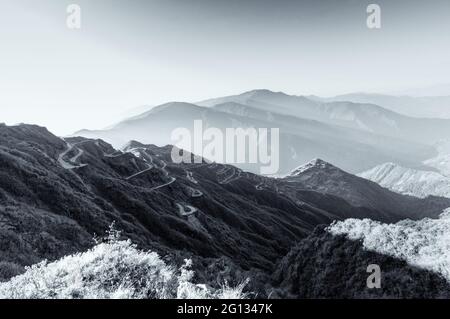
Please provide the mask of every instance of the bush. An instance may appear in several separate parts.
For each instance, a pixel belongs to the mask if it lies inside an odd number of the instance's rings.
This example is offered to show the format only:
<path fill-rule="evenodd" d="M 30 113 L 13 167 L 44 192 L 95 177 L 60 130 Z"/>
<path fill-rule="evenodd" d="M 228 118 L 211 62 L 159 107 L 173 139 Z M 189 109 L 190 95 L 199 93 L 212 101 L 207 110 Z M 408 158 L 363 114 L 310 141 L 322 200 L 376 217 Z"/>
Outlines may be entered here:
<path fill-rule="evenodd" d="M 450 209 L 448 209 L 441 214 L 439 219 L 431 219 L 427 218 L 418 221 L 406 220 L 401 221 L 395 224 L 384 224 L 368 219 L 361 220 L 355 219 L 348 219 L 344 221 L 334 223 L 326 229 L 333 235 L 344 235 L 351 240 L 361 240 L 365 249 L 397 258 L 405 261 L 414 266 L 438 273 L 450 282 Z"/>
<path fill-rule="evenodd" d="M 139 299 L 150 298 L 155 299 L 178 298 L 184 299 L 205 298 L 246 298 L 243 289 L 248 282 L 243 283 L 235 288 L 230 288 L 226 283 L 221 289 L 215 290 L 204 285 L 191 283 L 194 273 L 190 270 L 191 261 L 187 259 L 180 269 L 166 264 L 156 253 L 140 251 L 128 240 L 119 240 L 120 233 L 111 228 L 107 240 L 103 242 L 99 242 L 89 251 L 68 256 L 51 263 L 44 261 L 38 264 L 27 268 L 25 273 L 16 277 L 5 283 L 0 283 L 0 298 L 7 299 L 107 299 L 115 298 L 126 299 Z"/>

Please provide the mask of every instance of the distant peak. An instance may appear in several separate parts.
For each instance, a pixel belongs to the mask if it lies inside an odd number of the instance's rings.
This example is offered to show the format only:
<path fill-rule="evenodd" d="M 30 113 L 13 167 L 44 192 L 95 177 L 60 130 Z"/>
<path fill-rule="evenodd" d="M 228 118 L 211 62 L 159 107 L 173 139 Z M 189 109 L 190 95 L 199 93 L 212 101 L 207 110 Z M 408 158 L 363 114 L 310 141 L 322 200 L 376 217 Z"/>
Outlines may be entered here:
<path fill-rule="evenodd" d="M 145 145 L 140 142 L 133 140 L 131 140 L 122 147 L 122 150 L 126 150 L 134 148 L 139 148 L 147 146 Z"/>
<path fill-rule="evenodd" d="M 276 92 L 266 89 L 253 89 L 255 90 L 251 90 L 243 93 L 243 94 L 247 94 L 264 93 L 276 93 Z"/>
<path fill-rule="evenodd" d="M 162 112 L 171 112 L 175 113 L 180 111 L 198 109 L 202 109 L 202 107 L 197 105 L 185 102 L 170 102 L 157 106 L 156 106 L 148 111 L 138 115 L 129 118 L 124 120 L 125 121 L 120 122 L 114 126 L 112 127 L 114 128 L 118 127 L 124 123 L 137 120 L 144 119 L 148 116 Z"/>
<path fill-rule="evenodd" d="M 313 168 L 322 169 L 326 169 L 335 168 L 333 165 L 321 159 L 317 158 L 316 158 L 305 164 L 298 167 L 291 172 L 290 176 L 296 176 L 304 172 Z"/>
<path fill-rule="evenodd" d="M 272 91 L 267 89 L 256 89 L 244 93 L 241 95 L 249 95 L 253 96 L 262 95 L 288 95 L 283 92 L 279 91 L 279 92 Z"/>
<path fill-rule="evenodd" d="M 193 104 L 185 102 L 170 102 L 155 107 L 149 111 L 143 114 L 149 113 L 153 113 L 164 110 L 169 109 L 188 108 L 200 108 L 200 106 Z"/>

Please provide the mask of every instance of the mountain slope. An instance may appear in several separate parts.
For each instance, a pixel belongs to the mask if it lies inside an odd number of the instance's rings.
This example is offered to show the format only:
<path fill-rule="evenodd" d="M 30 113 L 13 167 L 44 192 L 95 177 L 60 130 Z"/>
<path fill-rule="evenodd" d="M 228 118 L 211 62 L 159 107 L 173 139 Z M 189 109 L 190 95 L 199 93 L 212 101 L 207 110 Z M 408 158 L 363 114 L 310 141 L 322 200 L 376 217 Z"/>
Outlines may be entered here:
<path fill-rule="evenodd" d="M 395 194 L 399 211 L 390 210 L 382 205 L 390 198 L 385 194 L 377 204 L 372 197 L 382 195 L 371 193 L 372 183 L 346 173 L 321 161 L 315 161 L 286 178 L 269 178 L 245 172 L 233 166 L 202 161 L 196 164 L 175 164 L 171 162 L 172 146 L 160 147 L 130 141 L 121 152 L 101 140 L 92 140 L 80 137 L 60 139 L 41 127 L 28 125 L 12 126 L 0 125 L 0 163 L 2 167 L 0 185 L 0 281 L 6 280 L 24 271 L 23 266 L 39 263 L 42 259 L 53 260 L 94 247 L 93 237 L 102 234 L 113 222 L 124 237 L 137 244 L 137 248 L 155 251 L 174 267 L 179 267 L 185 258 L 191 258 L 198 282 L 204 282 L 218 287 L 226 280 L 234 285 L 248 277 L 252 278 L 249 289 L 262 297 L 270 295 L 273 288 L 269 279 L 276 269 L 288 269 L 279 281 L 282 290 L 292 289 L 285 285 L 293 271 L 300 271 L 293 259 L 290 267 L 279 261 L 318 226 L 349 218 L 368 218 L 387 223 L 394 222 L 406 217 L 414 219 L 424 216 L 435 217 L 436 211 L 450 206 L 450 200 L 433 198 L 421 199 Z M 430 281 L 424 292 L 435 296 L 440 279 L 411 272 Z M 351 265 L 359 265 L 349 258 L 344 271 L 348 276 L 354 270 Z M 314 181 L 319 185 L 336 185 L 347 192 L 340 192 L 332 187 L 314 187 Z M 307 183 L 303 182 L 305 175 L 314 171 L 317 178 L 307 178 Z M 25 284 L 30 273 L 16 279 Z M 338 287 L 342 287 L 347 277 L 343 276 Z M 360 189 L 368 191 L 349 196 Z M 362 257 L 362 262 L 366 262 L 371 256 Z M 45 272 L 47 267 L 34 268 Z M 309 267 L 301 273 L 307 276 Z M 343 178 L 344 184 L 335 184 Z M 346 252 L 348 246 L 341 245 Z M 312 291 L 310 297 L 317 296 Z"/>
<path fill-rule="evenodd" d="M 450 178 L 443 175 L 437 172 L 431 171 L 424 171 L 407 168 L 402 167 L 393 163 L 386 163 L 358 175 L 359 176 L 377 183 L 380 185 L 398 193 L 410 195 L 423 198 L 429 196 L 438 196 L 450 198 Z"/>
<path fill-rule="evenodd" d="M 303 238 L 318 225 L 347 218 L 371 218 L 386 222 L 397 221 L 399 217 L 396 212 L 383 212 L 375 206 L 370 207 L 356 206 L 338 196 L 309 190 L 293 191 L 285 180 L 264 177 L 245 172 L 233 166 L 202 162 L 198 164 L 175 164 L 171 162 L 171 145 L 163 148 L 136 142 L 128 143 L 125 152 L 118 151 L 105 142 L 77 137 L 63 140 L 51 134 L 44 128 L 28 125 L 10 126 L 0 125 L 0 163 L 2 167 L 0 183 L 0 254 L 2 262 L 0 272 L 10 276 L 20 270 L 22 266 L 33 264 L 45 258 L 52 260 L 93 246 L 93 235 L 103 233 L 114 220 L 123 234 L 141 248 L 151 249 L 163 255 L 191 254 L 200 258 L 228 258 L 237 268 L 270 271 L 277 260 L 287 253 L 293 244 Z M 432 216 L 440 203 L 431 203 L 425 200 L 416 202 L 417 209 L 411 211 L 409 217 L 415 218 L 420 208 Z M 420 207 L 427 205 L 427 211 Z"/>
<path fill-rule="evenodd" d="M 310 236 L 303 240 L 295 247 L 279 263 L 273 277 L 275 286 L 279 287 L 277 291 L 278 297 L 287 298 L 324 298 L 339 299 L 360 298 L 377 299 L 381 298 L 396 299 L 450 298 L 450 285 L 444 276 L 431 270 L 409 264 L 405 261 L 379 252 L 365 249 L 361 241 L 351 240 L 342 235 L 334 235 L 318 227 Z M 381 287 L 377 289 L 368 289 L 367 280 L 371 273 L 367 272 L 368 265 L 377 264 L 381 269 Z"/>
<path fill-rule="evenodd" d="M 449 199 L 438 197 L 430 197 L 425 199 L 421 199 L 411 196 L 404 196 L 391 191 L 373 182 L 357 176 L 348 173 L 320 159 L 316 159 L 294 170 L 291 175 L 282 179 L 282 184 L 281 188 L 293 192 L 303 189 L 336 196 L 344 199 L 354 206 L 365 207 L 375 209 L 386 216 L 394 214 L 403 218 L 437 217 L 449 204 Z M 425 215 L 421 214 L 426 211 Z"/>
<path fill-rule="evenodd" d="M 250 269 L 271 270 L 276 260 L 284 255 L 294 243 L 304 237 L 317 225 L 351 217 L 376 217 L 377 211 L 353 206 L 341 199 L 312 192 L 291 197 L 282 193 L 277 185 L 278 180 L 247 173 L 232 166 L 216 164 L 173 164 L 170 160 L 171 147 L 160 148 L 135 142 L 127 144 L 126 152 L 120 152 L 101 140 L 91 140 L 79 137 L 62 140 L 41 127 L 25 125 L 11 126 L 0 125 L 0 163 L 2 167 L 0 183 L 0 254 L 2 262 L 0 270 L 7 277 L 20 270 L 22 266 L 33 264 L 45 258 L 52 260 L 91 247 L 94 234 L 102 234 L 114 220 L 118 229 L 140 247 L 153 250 L 164 255 L 182 252 L 205 258 L 228 258 L 239 267 Z M 379 217 L 379 221 L 393 220 L 396 216 Z"/>
<path fill-rule="evenodd" d="M 450 224 L 450 208 L 442 213 L 438 219 L 432 219 L 426 218 L 418 221 L 404 220 L 394 224 L 384 224 L 370 220 L 349 219 L 344 221 L 337 222 L 328 227 L 327 231 L 335 236 L 344 236 L 351 240 L 360 241 L 363 245 L 365 249 L 393 257 L 407 262 L 411 265 L 432 271 L 440 275 L 450 283 L 450 260 L 449 256 L 450 250 L 449 232 Z"/>

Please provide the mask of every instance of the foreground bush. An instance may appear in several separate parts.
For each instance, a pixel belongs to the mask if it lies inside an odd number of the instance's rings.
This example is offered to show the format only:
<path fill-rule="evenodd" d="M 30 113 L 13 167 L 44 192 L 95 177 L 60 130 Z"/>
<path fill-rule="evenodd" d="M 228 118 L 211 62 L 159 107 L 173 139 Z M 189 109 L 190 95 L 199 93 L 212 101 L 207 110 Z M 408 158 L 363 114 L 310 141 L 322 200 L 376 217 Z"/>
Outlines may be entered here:
<path fill-rule="evenodd" d="M 344 235 L 351 240 L 360 240 L 365 249 L 397 258 L 408 262 L 408 264 L 435 272 L 443 276 L 450 283 L 450 209 L 448 209 L 437 219 L 431 219 L 427 218 L 419 221 L 404 220 L 394 224 L 384 224 L 367 219 L 362 220 L 354 219 L 350 219 L 332 224 L 326 231 L 334 235 Z"/>
<path fill-rule="evenodd" d="M 91 299 L 109 299 L 113 298 L 130 299 L 154 298 L 158 299 L 173 298 L 181 298 L 190 299 L 199 298 L 238 299 L 247 297 L 243 292 L 246 282 L 233 289 L 225 283 L 221 289 L 213 289 L 204 285 L 195 284 L 191 282 L 194 274 L 190 269 L 191 261 L 187 259 L 185 265 L 179 269 L 166 264 L 156 253 L 140 251 L 129 241 L 120 241 L 118 232 L 111 230 L 107 241 L 98 244 L 87 252 L 71 255 L 51 263 L 44 261 L 27 269 L 25 273 L 12 279 L 8 282 L 0 284 L 0 298 L 5 299 L 72 299 L 76 298 Z"/>
<path fill-rule="evenodd" d="M 332 298 L 347 299 L 351 298 L 362 299 L 433 299 L 450 298 L 450 284 L 443 276 L 431 271 L 412 266 L 405 261 L 397 258 L 366 249 L 361 241 L 351 240 L 344 235 L 335 236 L 325 230 L 319 226 L 313 233 L 291 250 L 287 256 L 278 263 L 274 276 L 275 282 L 279 288 L 274 292 L 274 296 L 285 298 Z M 377 289 L 370 289 L 367 285 L 368 274 L 367 269 L 370 264 L 380 265 L 382 272 L 381 287 Z"/>

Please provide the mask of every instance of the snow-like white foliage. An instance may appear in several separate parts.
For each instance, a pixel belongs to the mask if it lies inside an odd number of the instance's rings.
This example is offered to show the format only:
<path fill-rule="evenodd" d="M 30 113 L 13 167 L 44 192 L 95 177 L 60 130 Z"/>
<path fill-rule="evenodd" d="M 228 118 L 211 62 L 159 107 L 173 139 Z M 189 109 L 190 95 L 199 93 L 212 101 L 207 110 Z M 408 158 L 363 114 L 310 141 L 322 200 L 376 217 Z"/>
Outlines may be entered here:
<path fill-rule="evenodd" d="M 300 175 L 305 172 L 313 168 L 325 169 L 326 168 L 331 166 L 332 165 L 320 159 L 316 158 L 307 163 L 296 168 L 290 173 L 290 176 L 295 176 Z"/>
<path fill-rule="evenodd" d="M 444 154 L 425 161 L 424 160 L 424 164 L 431 167 L 436 168 L 443 175 L 450 178 L 450 154 Z"/>
<path fill-rule="evenodd" d="M 185 265 L 180 268 L 180 274 L 178 278 L 177 295 L 177 299 L 242 299 L 248 297 L 243 291 L 245 287 L 249 281 L 248 279 L 236 287 L 232 288 L 226 283 L 219 289 L 215 291 L 207 288 L 207 286 L 203 284 L 196 284 L 190 283 L 195 273 L 189 268 L 193 265 L 191 260 L 185 260 Z"/>
<path fill-rule="evenodd" d="M 439 219 L 431 219 L 427 218 L 419 221 L 405 220 L 399 222 L 395 224 L 385 224 L 367 219 L 360 220 L 356 219 L 348 219 L 344 221 L 336 222 L 328 227 L 327 231 L 334 235 L 344 235 L 351 240 L 361 240 L 365 249 L 404 260 L 411 265 L 439 273 L 442 275 L 450 282 L 450 209 L 448 209 L 441 214 Z"/>
<path fill-rule="evenodd" d="M 0 284 L 0 299 L 113 299 L 135 299 L 154 298 L 158 299 L 175 298 L 189 299 L 208 298 L 216 298 L 220 299 L 233 298 L 241 299 L 247 296 L 242 292 L 246 283 L 232 289 L 226 285 L 220 289 L 215 290 L 204 285 L 198 285 L 191 283 L 194 273 L 190 270 L 191 260 L 186 260 L 184 266 L 180 270 L 168 265 L 154 252 L 139 251 L 130 241 L 120 241 L 118 232 L 111 230 L 107 242 L 99 243 L 89 251 L 68 256 L 51 263 L 44 261 L 27 269 L 25 273 L 12 279 L 8 282 Z"/>
<path fill-rule="evenodd" d="M 426 165 L 435 168 L 443 175 L 450 178 L 450 138 L 446 138 L 438 141 L 433 145 L 439 154 L 435 157 L 422 162 Z"/>
<path fill-rule="evenodd" d="M 450 198 L 450 178 L 438 172 L 418 170 L 402 167 L 393 163 L 385 163 L 358 175 L 361 177 L 370 180 L 379 184 L 382 186 L 399 193 L 424 198 L 431 195 L 446 197 Z"/>

